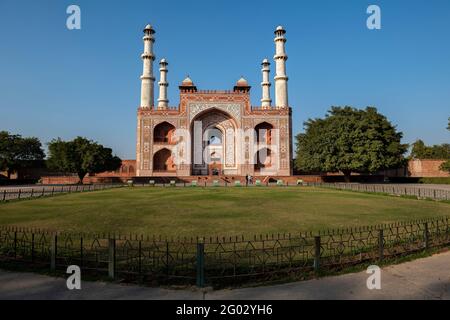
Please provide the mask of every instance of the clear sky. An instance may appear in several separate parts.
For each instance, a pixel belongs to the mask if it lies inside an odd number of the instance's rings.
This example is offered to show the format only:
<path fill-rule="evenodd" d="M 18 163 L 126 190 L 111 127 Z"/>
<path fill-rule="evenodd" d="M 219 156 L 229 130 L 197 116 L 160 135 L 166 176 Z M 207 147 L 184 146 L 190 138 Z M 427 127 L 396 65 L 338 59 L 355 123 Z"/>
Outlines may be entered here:
<path fill-rule="evenodd" d="M 34 0 L 0 0 L 0 129 L 28 136 L 38 136 L 44 144 L 56 137 L 71 139 L 80 134 L 112 148 L 122 158 L 135 159 L 136 112 L 140 99 L 141 54 L 143 50 L 142 29 L 149 22 L 156 30 L 155 52 L 158 60 L 164 57 L 169 61 L 169 97 L 171 106 L 179 105 L 178 85 L 188 73 L 200 89 L 231 89 L 242 74 L 252 86 L 252 105 L 260 105 L 261 60 L 274 56 L 273 31 L 278 24 L 287 29 L 287 71 L 289 78 L 289 100 L 293 110 L 294 134 L 303 131 L 303 122 L 309 118 L 323 117 L 331 105 L 375 106 L 404 133 L 404 142 L 409 143 L 420 137 L 428 144 L 450 142 L 450 135 L 446 128 L 450 110 L 450 0 L 370 0 L 253 1 L 233 0 L 204 1 Z M 366 10 L 369 4 L 379 4 L 382 14 L 382 30 L 368 30 L 366 26 Z M 69 31 L 66 27 L 66 9 L 71 3 L 81 6 L 82 29 Z"/>

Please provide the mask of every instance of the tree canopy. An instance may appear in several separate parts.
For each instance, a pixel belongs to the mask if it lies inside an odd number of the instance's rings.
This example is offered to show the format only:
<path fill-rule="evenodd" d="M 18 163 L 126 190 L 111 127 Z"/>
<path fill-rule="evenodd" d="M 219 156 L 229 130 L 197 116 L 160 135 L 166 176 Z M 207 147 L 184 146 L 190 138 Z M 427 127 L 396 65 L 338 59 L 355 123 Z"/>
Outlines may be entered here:
<path fill-rule="evenodd" d="M 364 111 L 348 106 L 343 107 L 331 107 L 324 119 L 310 119 L 304 123 L 305 133 L 297 134 L 296 139 L 297 144 L 295 165 L 300 171 L 315 172 L 342 172 L 348 181 L 352 172 L 365 173 L 373 173 L 379 170 L 399 167 L 405 163 L 404 154 L 407 150 L 407 145 L 401 143 L 402 133 L 397 131 L 395 127 L 381 114 L 373 107 L 367 107 Z"/>
<path fill-rule="evenodd" d="M 41 143 L 38 138 L 32 137 L 23 137 L 20 135 L 15 135 L 5 131 L 0 131 L 0 170 L 7 171 L 8 178 L 10 178 L 11 174 L 21 169 L 32 166 L 34 161 L 39 160 L 43 160 L 45 156 Z"/>
<path fill-rule="evenodd" d="M 447 159 L 447 161 L 441 164 L 440 169 L 440 170 L 445 171 L 450 173 L 450 155 Z M 450 132 L 450 118 L 447 120 L 449 120 L 447 130 L 449 130 Z"/>
<path fill-rule="evenodd" d="M 113 156 L 112 149 L 104 147 L 96 142 L 87 139 L 82 137 L 78 137 L 71 141 L 63 141 L 59 138 L 51 141 L 48 145 L 49 152 L 48 165 L 50 168 L 64 172 L 77 173 L 81 184 L 87 173 L 92 174 L 107 171 L 113 171 L 117 169 L 121 166 L 121 159 L 116 156 Z"/>
<path fill-rule="evenodd" d="M 427 146 L 422 140 L 418 140 L 412 144 L 411 158 L 418 159 L 450 159 L 450 144 L 443 144 L 439 145 Z"/>

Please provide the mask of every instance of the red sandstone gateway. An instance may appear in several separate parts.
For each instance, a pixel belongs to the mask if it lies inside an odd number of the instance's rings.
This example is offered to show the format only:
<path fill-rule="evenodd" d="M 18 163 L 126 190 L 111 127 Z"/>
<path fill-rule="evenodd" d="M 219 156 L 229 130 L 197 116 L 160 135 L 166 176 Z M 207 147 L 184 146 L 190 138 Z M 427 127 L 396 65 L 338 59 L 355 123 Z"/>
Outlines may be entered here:
<path fill-rule="evenodd" d="M 292 138 L 291 109 L 288 103 L 285 43 L 285 30 L 280 25 L 275 32 L 275 52 L 276 74 L 274 78 L 275 86 L 275 102 L 274 106 L 270 97 L 269 61 L 265 58 L 262 63 L 262 93 L 261 106 L 250 106 L 250 84 L 242 77 L 238 80 L 232 90 L 198 90 L 189 76 L 179 85 L 180 101 L 178 107 L 169 107 L 167 96 L 168 84 L 168 62 L 163 58 L 160 63 L 159 99 L 154 104 L 154 86 L 153 63 L 155 59 L 153 49 L 155 30 L 148 24 L 144 30 L 143 74 L 141 78 L 141 100 L 137 118 L 137 144 L 136 177 L 179 177 L 217 175 L 222 176 L 244 176 L 248 175 L 257 177 L 276 176 L 287 177 L 292 175 Z"/>

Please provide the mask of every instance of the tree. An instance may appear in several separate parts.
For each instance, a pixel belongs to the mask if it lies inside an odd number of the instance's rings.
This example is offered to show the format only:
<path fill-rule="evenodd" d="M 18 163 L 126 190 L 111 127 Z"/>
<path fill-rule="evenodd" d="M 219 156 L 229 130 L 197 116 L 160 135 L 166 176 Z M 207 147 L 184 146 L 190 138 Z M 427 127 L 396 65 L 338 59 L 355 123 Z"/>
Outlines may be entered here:
<path fill-rule="evenodd" d="M 121 166 L 121 159 L 112 155 L 112 149 L 103 147 L 102 145 L 82 137 L 78 137 L 71 141 L 63 141 L 59 138 L 51 141 L 48 146 L 49 152 L 48 165 L 50 168 L 64 172 L 77 173 L 81 184 L 87 173 L 92 174 L 107 171 L 113 171 L 117 169 Z"/>
<path fill-rule="evenodd" d="M 402 133 L 396 131 L 395 127 L 388 121 L 386 117 L 378 113 L 376 108 L 368 107 L 364 110 L 360 110 L 346 106 L 344 107 L 331 107 L 324 119 L 310 119 L 304 123 L 306 132 L 297 135 L 296 166 L 300 171 L 342 172 L 348 182 L 352 172 L 371 173 L 384 169 L 396 168 L 406 163 L 403 154 L 407 151 L 407 145 L 401 143 Z"/>
<path fill-rule="evenodd" d="M 439 169 L 443 171 L 448 172 L 450 173 L 450 160 L 447 160 L 447 161 L 441 164 Z"/>
<path fill-rule="evenodd" d="M 427 146 L 425 144 L 422 140 L 418 140 L 412 144 L 411 158 L 416 159 L 450 159 L 450 144 L 443 144 L 439 145 Z"/>
<path fill-rule="evenodd" d="M 43 160 L 45 156 L 41 143 L 38 138 L 32 137 L 23 138 L 21 135 L 13 135 L 6 131 L 0 131 L 0 169 L 7 171 L 8 180 L 10 178 L 12 173 L 16 172 L 21 169 L 29 167 L 33 165 L 34 161 Z"/>
<path fill-rule="evenodd" d="M 450 173 L 450 156 L 447 158 L 449 158 L 446 162 L 442 163 L 440 167 L 440 170 L 445 171 Z M 448 125 L 447 130 L 449 130 L 450 132 L 450 117 L 448 120 Z"/>

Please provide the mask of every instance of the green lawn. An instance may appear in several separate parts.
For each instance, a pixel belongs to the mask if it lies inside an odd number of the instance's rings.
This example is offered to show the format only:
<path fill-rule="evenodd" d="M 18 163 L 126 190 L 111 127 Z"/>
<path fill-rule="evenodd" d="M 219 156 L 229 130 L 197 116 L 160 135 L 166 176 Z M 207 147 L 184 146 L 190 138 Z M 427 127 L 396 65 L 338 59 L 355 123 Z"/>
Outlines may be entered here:
<path fill-rule="evenodd" d="M 324 189 L 299 187 L 259 188 L 157 188 L 124 188 L 86 193 L 78 193 L 46 198 L 11 202 L 0 204 L 0 225 L 24 226 L 66 231 L 134 233 L 138 234 L 172 236 L 214 236 L 249 235 L 271 233 L 294 233 L 332 228 L 343 228 L 450 215 L 450 204 L 446 203 L 402 198 L 398 197 Z"/>

